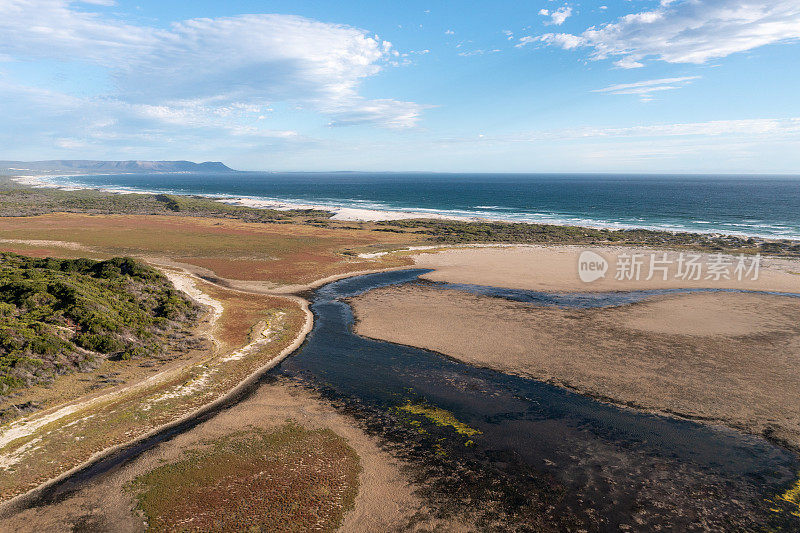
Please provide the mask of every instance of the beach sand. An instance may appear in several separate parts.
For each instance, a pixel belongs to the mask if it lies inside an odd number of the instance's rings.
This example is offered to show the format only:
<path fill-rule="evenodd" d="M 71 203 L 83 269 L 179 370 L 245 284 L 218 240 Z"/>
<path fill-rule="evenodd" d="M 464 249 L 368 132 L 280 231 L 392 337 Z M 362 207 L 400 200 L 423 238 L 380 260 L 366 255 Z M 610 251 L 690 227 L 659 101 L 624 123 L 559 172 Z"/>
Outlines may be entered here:
<path fill-rule="evenodd" d="M 729 269 L 731 279 L 706 279 L 708 263 L 715 259 L 709 254 L 701 254 L 700 262 L 705 266 L 700 280 L 687 280 L 675 278 L 679 251 L 669 251 L 667 259 L 673 261 L 664 282 L 662 272 L 656 270 L 652 279 L 648 280 L 651 253 L 659 260 L 666 251 L 638 248 L 605 246 L 601 247 L 521 245 L 499 247 L 476 247 L 449 249 L 433 253 L 421 253 L 414 256 L 415 267 L 436 269 L 422 277 L 429 280 L 543 291 L 606 291 L 675 288 L 721 288 L 789 292 L 800 292 L 800 260 L 762 257 L 757 281 L 744 274 L 740 282 L 733 273 L 738 257 L 731 258 L 734 263 Z M 593 251 L 607 260 L 610 265 L 605 277 L 589 283 L 582 282 L 578 273 L 578 261 L 582 251 Z M 617 257 L 624 254 L 641 254 L 644 262 L 639 280 L 615 280 Z M 746 265 L 750 267 L 752 258 L 746 258 Z"/>
<path fill-rule="evenodd" d="M 603 400 L 647 410 L 720 423 L 755 434 L 766 435 L 800 450 L 800 410 L 796 401 L 800 394 L 800 299 L 786 296 L 723 292 L 655 296 L 641 302 L 613 308 L 565 309 L 538 306 L 454 290 L 443 290 L 417 285 L 374 290 L 352 300 L 358 321 L 355 331 L 365 336 L 434 350 L 468 363 L 545 381 Z M 561 290 L 585 290 L 586 284 L 572 278 L 574 251 L 564 248 L 533 248 L 454 250 L 417 257 L 417 265 L 442 268 L 426 276 L 431 279 L 522 288 Z M 752 288 L 798 292 L 798 276 L 786 272 L 787 262 L 772 266 Z M 606 283 L 603 290 L 654 287 L 642 284 L 631 286 Z"/>

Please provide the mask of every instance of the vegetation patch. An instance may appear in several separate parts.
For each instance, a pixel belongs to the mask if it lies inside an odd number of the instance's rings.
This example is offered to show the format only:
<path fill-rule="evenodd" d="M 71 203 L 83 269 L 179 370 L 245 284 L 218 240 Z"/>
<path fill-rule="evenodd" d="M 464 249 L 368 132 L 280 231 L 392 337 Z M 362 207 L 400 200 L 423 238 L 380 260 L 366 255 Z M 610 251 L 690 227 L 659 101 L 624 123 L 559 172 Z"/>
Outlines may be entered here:
<path fill-rule="evenodd" d="M 242 280 L 266 280 L 279 283 L 304 283 L 335 274 L 410 263 L 407 258 L 381 258 L 380 263 L 343 254 L 354 249 L 369 250 L 374 246 L 398 245 L 405 246 L 409 244 L 407 236 L 382 234 L 364 230 L 322 228 L 300 223 L 290 224 L 245 223 L 237 220 L 175 216 L 97 215 L 62 213 L 28 218 L 3 218 L 0 239 L 77 243 L 89 249 L 100 258 L 115 256 L 158 257 L 211 269 L 218 277 Z M 46 245 L 40 242 L 35 248 L 49 248 L 49 255 L 74 257 L 75 250 L 54 244 Z M 14 242 L 0 243 L 0 249 L 12 248 L 22 251 L 23 244 Z"/>
<path fill-rule="evenodd" d="M 772 240 L 756 238 L 713 234 L 682 233 L 642 229 L 628 229 L 618 230 L 556 225 L 500 222 L 469 222 L 419 219 L 415 220 L 385 221 L 375 223 L 378 230 L 396 233 L 404 232 L 427 236 L 428 241 L 446 244 L 497 243 L 546 244 L 550 243 L 567 244 L 615 245 L 661 247 L 676 247 L 711 252 L 744 253 L 753 254 L 757 253 L 800 258 L 800 242 L 789 240 Z"/>
<path fill-rule="evenodd" d="M 156 532 L 199 531 L 333 531 L 339 527 L 346 512 L 353 507 L 358 488 L 358 477 L 361 469 L 358 455 L 343 438 L 328 429 L 310 430 L 291 422 L 273 431 L 251 428 L 205 443 L 205 448 L 187 451 L 181 461 L 161 466 L 135 479 L 130 486 L 148 522 L 148 530 Z"/>
<path fill-rule="evenodd" d="M 91 369 L 107 358 L 124 360 L 152 356 L 168 350 L 182 349 L 192 342 L 190 328 L 196 324 L 201 308 L 176 290 L 160 272 L 133 259 L 120 257 L 102 261 L 86 259 L 39 259 L 0 252 L 0 399 L 17 389 L 52 380 L 56 376 L 70 372 Z"/>
<path fill-rule="evenodd" d="M 441 427 L 452 427 L 458 434 L 470 437 L 481 434 L 481 431 L 471 427 L 458 420 L 451 412 L 437 407 L 424 404 L 408 402 L 396 409 L 400 412 L 421 416 Z"/>
<path fill-rule="evenodd" d="M 100 214 L 138 214 L 207 217 L 236 219 L 249 222 L 270 223 L 304 222 L 315 223 L 325 220 L 334 214 L 326 211 L 309 209 L 285 210 L 261 209 L 222 203 L 213 199 L 197 196 L 180 196 L 164 194 L 118 194 L 94 190 L 63 191 L 58 189 L 36 188 L 29 188 L 9 182 L 3 183 L 0 177 L 0 216 L 27 216 L 59 212 L 74 212 Z"/>
<path fill-rule="evenodd" d="M 800 478 L 798 478 L 793 485 L 782 494 L 778 495 L 771 501 L 775 506 L 771 510 L 777 513 L 787 512 L 793 516 L 800 518 Z"/>

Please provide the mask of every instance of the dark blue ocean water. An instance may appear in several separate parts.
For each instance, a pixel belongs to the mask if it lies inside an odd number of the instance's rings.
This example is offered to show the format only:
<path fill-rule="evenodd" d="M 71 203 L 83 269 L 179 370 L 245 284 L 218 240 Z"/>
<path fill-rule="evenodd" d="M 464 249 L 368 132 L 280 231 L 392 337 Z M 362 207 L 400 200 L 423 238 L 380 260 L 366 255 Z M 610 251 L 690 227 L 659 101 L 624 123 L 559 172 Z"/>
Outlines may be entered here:
<path fill-rule="evenodd" d="M 680 231 L 713 232 L 782 238 L 800 239 L 800 176 L 727 176 L 507 174 L 366 173 L 286 173 L 237 172 L 222 174 L 137 174 L 97 175 L 47 179 L 59 185 L 203 195 L 317 205 L 332 208 L 352 208 L 429 213 L 519 221 L 606 227 L 640 227 Z"/>

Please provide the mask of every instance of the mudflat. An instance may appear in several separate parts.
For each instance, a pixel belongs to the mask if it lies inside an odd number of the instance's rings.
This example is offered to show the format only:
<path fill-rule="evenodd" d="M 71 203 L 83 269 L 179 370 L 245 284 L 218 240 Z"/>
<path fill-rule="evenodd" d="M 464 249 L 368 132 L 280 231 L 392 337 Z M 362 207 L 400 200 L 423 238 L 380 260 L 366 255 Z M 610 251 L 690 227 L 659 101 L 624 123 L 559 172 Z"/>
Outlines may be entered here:
<path fill-rule="evenodd" d="M 434 350 L 472 364 L 542 380 L 605 400 L 648 410 L 721 423 L 756 434 L 763 434 L 800 449 L 800 374 L 796 371 L 800 363 L 800 298 L 749 293 L 685 293 L 654 297 L 626 306 L 586 309 L 567 309 L 540 306 L 454 290 L 444 290 L 417 284 L 373 290 L 351 301 L 358 320 L 356 330 L 360 335 Z"/>

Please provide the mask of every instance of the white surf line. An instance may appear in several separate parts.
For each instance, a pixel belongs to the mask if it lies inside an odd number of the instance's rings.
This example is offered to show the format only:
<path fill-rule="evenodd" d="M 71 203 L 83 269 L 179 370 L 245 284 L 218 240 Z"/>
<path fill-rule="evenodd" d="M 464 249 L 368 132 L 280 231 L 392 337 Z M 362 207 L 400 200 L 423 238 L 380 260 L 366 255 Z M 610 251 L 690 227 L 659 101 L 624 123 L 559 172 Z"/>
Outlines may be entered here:
<path fill-rule="evenodd" d="M 687 226 L 664 224 L 638 224 L 586 219 L 546 219 L 512 218 L 474 211 L 456 214 L 451 214 L 432 209 L 418 208 L 375 208 L 353 207 L 296 202 L 286 200 L 250 198 L 230 195 L 198 194 L 197 196 L 224 203 L 255 208 L 281 210 L 313 209 L 334 213 L 330 220 L 367 222 L 384 221 L 393 221 L 413 219 L 445 220 L 471 222 L 498 222 L 585 228 L 590 229 L 624 230 L 641 229 L 677 234 L 686 233 L 705 235 L 717 235 L 761 239 L 767 241 L 789 240 L 800 241 L 800 235 L 759 234 L 721 229 L 706 229 Z M 122 188 L 96 187 L 78 184 L 60 185 L 50 182 L 45 178 L 74 177 L 81 177 L 87 174 L 15 176 L 10 179 L 26 186 L 37 188 L 53 188 L 67 191 L 84 190 L 95 190 L 115 194 L 169 194 L 179 196 L 186 196 L 190 194 L 169 191 Z M 703 220 L 696 223 L 711 224 Z M 185 172 L 176 172 L 167 174 L 181 174 Z"/>

